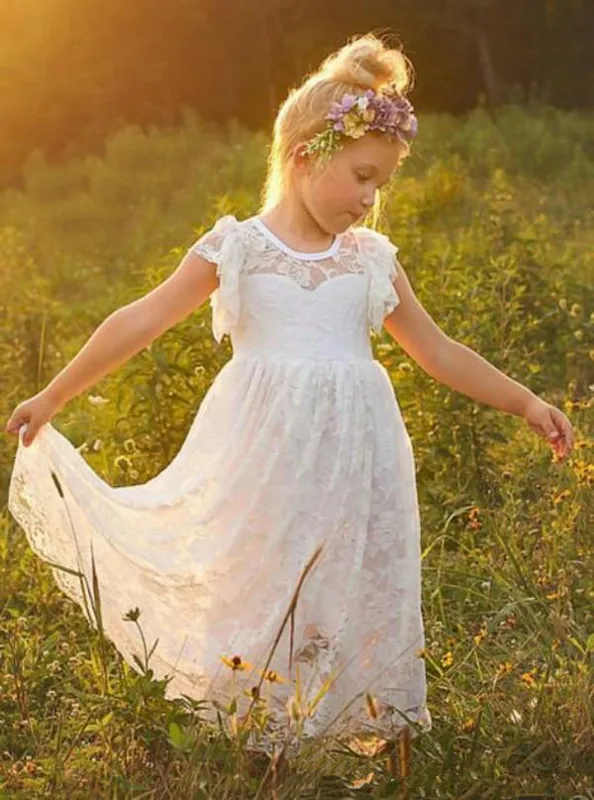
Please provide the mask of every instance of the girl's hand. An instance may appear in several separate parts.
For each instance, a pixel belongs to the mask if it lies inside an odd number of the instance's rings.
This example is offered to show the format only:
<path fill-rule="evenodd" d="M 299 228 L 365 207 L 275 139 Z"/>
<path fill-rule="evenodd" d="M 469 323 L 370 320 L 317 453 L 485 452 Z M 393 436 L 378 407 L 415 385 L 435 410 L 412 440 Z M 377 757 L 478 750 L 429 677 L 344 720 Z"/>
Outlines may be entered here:
<path fill-rule="evenodd" d="M 18 405 L 13 412 L 5 427 L 5 432 L 18 436 L 19 430 L 23 425 L 28 425 L 23 437 L 23 444 L 27 447 L 32 443 L 41 427 L 48 422 L 60 410 L 60 406 L 54 397 L 44 390 Z"/>
<path fill-rule="evenodd" d="M 563 461 L 573 448 L 573 431 L 570 421 L 562 411 L 535 396 L 529 400 L 523 412 L 523 416 L 530 428 L 545 439 L 553 448 L 559 461 Z"/>

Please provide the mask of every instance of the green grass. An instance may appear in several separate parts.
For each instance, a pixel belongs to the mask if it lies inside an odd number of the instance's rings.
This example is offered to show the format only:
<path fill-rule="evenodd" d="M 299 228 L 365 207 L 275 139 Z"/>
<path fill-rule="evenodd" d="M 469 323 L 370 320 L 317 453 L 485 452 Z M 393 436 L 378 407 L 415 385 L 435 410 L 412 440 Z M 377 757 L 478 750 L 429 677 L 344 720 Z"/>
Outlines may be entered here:
<path fill-rule="evenodd" d="M 390 372 L 414 447 L 423 531 L 423 596 L 429 700 L 434 730 L 413 740 L 412 773 L 406 781 L 411 798 L 592 797 L 593 705 L 593 503 L 592 427 L 594 138 L 592 117 L 543 107 L 505 107 L 493 119 L 479 108 L 463 120 L 438 114 L 422 118 L 418 145 L 385 197 L 382 228 L 399 245 L 401 259 L 420 301 L 448 335 L 470 347 L 569 415 L 575 433 L 575 450 L 563 465 L 522 420 L 478 404 L 429 378 L 385 333 L 373 338 L 374 352 Z M 300 798 L 395 797 L 396 783 L 388 773 L 385 756 L 350 752 L 336 742 L 305 752 L 264 781 L 265 765 L 249 755 L 241 739 L 195 721 L 199 704 L 164 699 L 164 682 L 156 681 L 140 645 L 141 671 L 120 659 L 113 646 L 56 587 L 49 566 L 36 557 L 4 505 L 17 441 L 7 436 L 0 465 L 0 798 Z M 145 292 L 169 275 L 188 245 L 222 213 L 255 214 L 266 157 L 267 138 L 236 128 L 217 133 L 190 117 L 179 131 L 123 129 L 106 142 L 104 155 L 51 166 L 37 153 L 26 164 L 23 190 L 0 195 L 0 285 L 4 323 L 0 331 L 2 427 L 16 404 L 46 385 L 111 311 Z M 210 383 L 232 352 L 226 340 L 218 347 L 210 334 L 210 311 L 208 304 L 68 406 L 53 420 L 107 482 L 117 486 L 149 480 L 173 458 Z M 142 610 L 128 622 L 142 630 Z M 221 712 L 233 728 L 234 707 Z M 88 586 L 90 604 L 98 600 L 94 585 Z"/>

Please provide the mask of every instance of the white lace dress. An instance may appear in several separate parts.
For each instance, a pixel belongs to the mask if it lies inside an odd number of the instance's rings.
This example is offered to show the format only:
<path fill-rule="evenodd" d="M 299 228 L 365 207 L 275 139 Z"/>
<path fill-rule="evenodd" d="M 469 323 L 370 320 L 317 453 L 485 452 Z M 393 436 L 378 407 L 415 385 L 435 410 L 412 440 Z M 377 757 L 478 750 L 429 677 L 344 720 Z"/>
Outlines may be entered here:
<path fill-rule="evenodd" d="M 427 704 L 421 590 L 420 525 L 412 447 L 389 376 L 372 352 L 368 329 L 380 330 L 385 316 L 398 304 L 396 248 L 386 237 L 366 228 L 350 228 L 321 253 L 301 253 L 288 248 L 256 217 L 241 221 L 226 215 L 190 248 L 218 266 L 219 286 L 211 296 L 215 339 L 230 334 L 234 353 L 212 383 L 174 460 L 160 474 L 143 484 L 113 488 L 96 474 L 68 439 L 47 423 L 29 448 L 23 447 L 21 433 L 9 490 L 9 510 L 23 528 L 34 551 L 47 561 L 84 574 L 92 587 L 91 547 L 99 581 L 104 631 L 135 670 L 134 654 L 143 660 L 142 642 L 136 626 L 123 618 L 130 609 L 140 608 L 139 622 L 149 647 L 159 639 L 149 663 L 157 678 L 171 677 L 166 694 L 226 702 L 236 694 L 239 714 L 245 714 L 304 567 L 320 545 L 321 553 L 303 582 L 296 606 L 267 668 L 286 682 L 265 680 L 260 688 L 270 713 L 267 734 L 254 746 L 270 752 L 279 736 L 295 743 L 295 697 L 298 684 L 304 736 L 374 733 L 390 739 L 407 723 L 413 737 L 433 726 Z M 77 575 L 53 568 L 57 586 L 80 605 L 92 625 Z M 216 721 L 215 704 L 208 702 L 201 716 Z M 377 717 L 370 714 L 367 692 L 376 700 Z M 315 706 L 314 697 L 323 686 L 326 690 Z M 222 660 L 235 658 L 236 671 Z"/>

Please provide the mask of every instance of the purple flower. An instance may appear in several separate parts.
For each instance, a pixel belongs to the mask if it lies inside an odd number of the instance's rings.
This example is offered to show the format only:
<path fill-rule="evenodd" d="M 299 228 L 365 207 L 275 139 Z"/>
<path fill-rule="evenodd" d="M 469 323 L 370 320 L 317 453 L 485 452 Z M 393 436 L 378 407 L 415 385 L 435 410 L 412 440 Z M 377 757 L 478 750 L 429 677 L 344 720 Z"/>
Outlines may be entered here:
<path fill-rule="evenodd" d="M 343 112 L 347 113 L 352 110 L 356 103 L 358 99 L 357 95 L 347 93 L 343 95 L 343 97 L 340 103 L 340 107 Z"/>
<path fill-rule="evenodd" d="M 327 119 L 334 121 L 338 121 L 346 114 L 350 112 L 355 105 L 358 98 L 356 95 L 345 93 L 340 101 L 333 102 L 331 110 L 327 116 Z"/>

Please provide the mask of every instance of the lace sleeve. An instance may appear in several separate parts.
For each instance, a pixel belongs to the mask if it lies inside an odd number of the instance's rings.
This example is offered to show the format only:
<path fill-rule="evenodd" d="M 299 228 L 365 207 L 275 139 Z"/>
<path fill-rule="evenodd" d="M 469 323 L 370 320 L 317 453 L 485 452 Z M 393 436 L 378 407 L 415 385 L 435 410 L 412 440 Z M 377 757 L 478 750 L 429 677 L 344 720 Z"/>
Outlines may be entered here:
<path fill-rule="evenodd" d="M 219 284 L 210 297 L 212 312 L 212 328 L 214 337 L 219 343 L 225 333 L 229 335 L 239 320 L 240 304 L 239 276 L 245 264 L 246 251 L 240 224 L 234 216 L 229 215 L 219 219 L 215 225 L 190 247 L 189 251 L 194 252 L 215 265 Z"/>
<path fill-rule="evenodd" d="M 397 255 L 399 248 L 386 236 L 371 229 L 365 228 L 357 228 L 357 236 L 361 257 L 370 274 L 370 280 L 368 302 L 368 317 L 370 326 L 376 333 L 381 330 L 385 317 L 389 315 L 399 303 L 400 299 L 393 283 L 398 274 L 398 266 Z"/>

